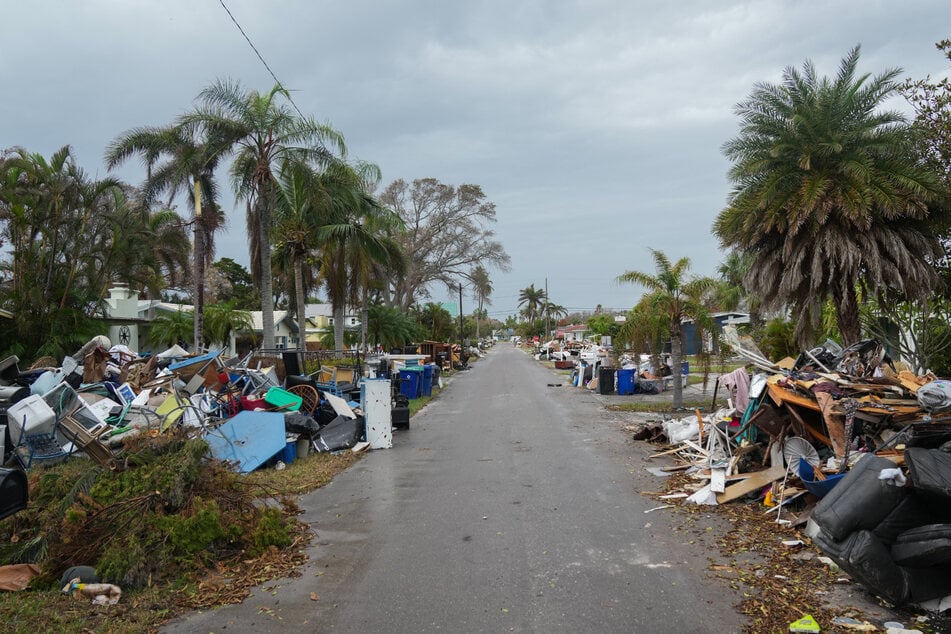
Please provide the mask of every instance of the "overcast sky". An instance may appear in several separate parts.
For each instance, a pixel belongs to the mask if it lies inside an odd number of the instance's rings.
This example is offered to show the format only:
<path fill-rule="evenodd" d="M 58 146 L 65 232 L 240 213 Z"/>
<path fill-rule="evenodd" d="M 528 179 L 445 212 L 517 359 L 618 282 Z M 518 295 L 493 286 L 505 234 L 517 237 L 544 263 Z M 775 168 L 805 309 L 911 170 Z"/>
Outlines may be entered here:
<path fill-rule="evenodd" d="M 518 289 L 548 284 L 552 301 L 572 309 L 630 308 L 641 295 L 640 287 L 615 284 L 615 277 L 628 270 L 654 271 L 648 248 L 660 249 L 673 259 L 689 255 L 695 274 L 714 275 L 724 255 L 709 231 L 730 190 L 720 146 L 738 131 L 733 108 L 758 81 L 778 81 L 784 68 L 812 58 L 822 74 L 835 74 L 839 61 L 855 44 L 862 44 L 860 71 L 874 73 L 900 66 L 908 77 L 947 76 L 951 67 L 933 44 L 951 36 L 951 4 L 948 0 L 736 1 L 599 0 L 595 1 L 280 1 L 224 0 L 226 5 L 303 112 L 342 131 L 351 157 L 379 164 L 384 185 L 394 180 L 432 177 L 449 184 L 478 183 L 497 208 L 496 232 L 513 260 L 510 273 L 490 271 L 495 289 L 489 311 L 500 318 L 517 309 Z M 0 149 L 16 145 L 47 155 L 69 143 L 87 172 L 104 176 L 103 151 L 110 140 L 134 126 L 167 124 L 191 107 L 198 92 L 215 78 L 231 78 L 265 92 L 275 83 L 217 0 L 40 0 L 5 3 L 0 29 Z M 229 210 L 229 230 L 219 239 L 218 254 L 248 264 L 243 207 Z M 145 172 L 132 162 L 117 174 L 138 185 Z M 450 297 L 443 289 L 433 289 L 437 300 Z"/>

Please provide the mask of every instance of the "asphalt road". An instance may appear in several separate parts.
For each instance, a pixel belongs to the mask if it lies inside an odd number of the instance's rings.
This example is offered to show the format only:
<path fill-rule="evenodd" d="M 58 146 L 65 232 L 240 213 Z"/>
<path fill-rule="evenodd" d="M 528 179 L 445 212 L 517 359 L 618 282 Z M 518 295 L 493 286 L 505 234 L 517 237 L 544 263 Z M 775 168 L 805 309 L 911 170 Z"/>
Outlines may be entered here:
<path fill-rule="evenodd" d="M 644 513 L 658 504 L 638 494 L 644 459 L 600 407 L 597 396 L 576 388 L 551 386 L 562 379 L 510 345 L 500 344 L 470 370 L 456 375 L 438 399 L 413 418 L 411 430 L 396 432 L 393 449 L 374 451 L 327 486 L 300 499 L 300 506 L 317 535 L 300 577 L 265 584 L 242 604 L 194 614 L 166 626 L 165 632 L 627 632 L 738 632 L 743 622 L 731 607 L 737 598 L 706 572 L 708 556 L 665 510 Z"/>

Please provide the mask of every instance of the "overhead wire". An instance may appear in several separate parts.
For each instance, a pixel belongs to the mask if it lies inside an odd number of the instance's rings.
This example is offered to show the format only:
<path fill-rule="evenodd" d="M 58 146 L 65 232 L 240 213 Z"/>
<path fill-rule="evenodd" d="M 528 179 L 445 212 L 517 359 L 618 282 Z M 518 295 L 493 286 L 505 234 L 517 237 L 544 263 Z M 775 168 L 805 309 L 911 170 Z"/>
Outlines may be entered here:
<path fill-rule="evenodd" d="M 268 64 L 242 27 L 232 13 L 223 0 L 219 0 L 219 2 L 239 31 L 244 37 L 251 48 L 268 72 L 278 86 L 283 90 L 287 92 L 288 99 L 301 118 L 307 119 L 296 104 L 290 94 Z"/>

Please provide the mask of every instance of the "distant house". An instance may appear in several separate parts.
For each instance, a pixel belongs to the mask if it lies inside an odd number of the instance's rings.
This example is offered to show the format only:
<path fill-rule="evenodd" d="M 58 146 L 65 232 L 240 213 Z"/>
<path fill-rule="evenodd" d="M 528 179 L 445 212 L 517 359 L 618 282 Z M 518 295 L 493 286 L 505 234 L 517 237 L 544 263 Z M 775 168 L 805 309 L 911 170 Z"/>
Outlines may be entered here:
<path fill-rule="evenodd" d="M 299 345 L 299 329 L 292 312 L 284 310 L 273 310 L 275 349 L 297 349 Z M 249 311 L 252 318 L 254 332 L 259 341 L 263 333 L 263 311 Z M 232 348 L 234 348 L 234 336 L 232 336 Z"/>
<path fill-rule="evenodd" d="M 685 320 L 682 325 L 684 334 L 683 341 L 683 354 L 688 355 L 694 355 L 700 353 L 700 344 L 698 340 L 696 326 L 693 320 Z M 718 333 L 721 332 L 724 325 L 736 325 L 749 323 L 749 314 L 740 312 L 720 312 L 712 315 L 717 327 Z M 712 341 L 706 341 L 706 349 L 716 352 L 716 343 Z M 669 350 L 669 342 L 667 348 Z"/>
<path fill-rule="evenodd" d="M 307 304 L 305 308 L 305 317 L 307 322 L 306 331 L 307 349 L 315 349 L 320 347 L 320 343 L 324 336 L 333 332 L 334 320 L 332 304 L 327 303 Z M 344 330 L 359 328 L 361 324 L 359 316 L 355 310 L 347 306 L 344 311 Z"/>
<path fill-rule="evenodd" d="M 582 324 L 583 325 L 570 325 L 559 329 L 556 335 L 560 338 L 563 336 L 565 342 L 570 342 L 575 341 L 579 342 L 584 340 L 588 332 L 587 326 Z"/>

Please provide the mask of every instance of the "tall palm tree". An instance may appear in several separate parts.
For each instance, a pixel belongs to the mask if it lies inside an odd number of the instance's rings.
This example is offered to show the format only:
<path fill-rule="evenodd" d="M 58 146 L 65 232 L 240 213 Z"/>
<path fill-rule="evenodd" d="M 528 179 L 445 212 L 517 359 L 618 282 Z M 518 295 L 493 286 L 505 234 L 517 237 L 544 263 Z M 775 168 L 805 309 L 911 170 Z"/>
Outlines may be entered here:
<path fill-rule="evenodd" d="M 212 138 L 199 138 L 197 130 L 178 126 L 152 127 L 133 128 L 118 137 L 107 147 L 105 158 L 107 166 L 111 170 L 135 155 L 140 155 L 148 171 L 143 190 L 145 202 L 150 205 L 159 194 L 168 194 L 168 207 L 181 191 L 186 191 L 193 213 L 193 303 L 193 340 L 197 349 L 204 344 L 203 332 L 205 271 L 214 258 L 214 234 L 224 225 L 224 216 L 217 203 L 218 193 L 215 172 L 227 147 Z"/>
<path fill-rule="evenodd" d="M 306 346 L 306 303 L 305 276 L 307 269 L 307 262 L 317 246 L 317 232 L 321 224 L 329 222 L 326 199 L 328 195 L 318 176 L 308 164 L 292 162 L 284 165 L 280 174 L 275 203 L 276 225 L 279 236 L 275 249 L 289 260 L 294 282 L 294 295 L 300 332 L 299 349 L 303 350 Z"/>
<path fill-rule="evenodd" d="M 341 350 L 343 346 L 345 309 L 348 302 L 353 306 L 360 298 L 366 305 L 367 291 L 374 264 L 382 265 L 395 272 L 406 270 L 405 257 L 398 242 L 390 236 L 391 230 L 402 226 L 402 222 L 394 213 L 383 207 L 369 193 L 379 180 L 379 167 L 366 163 L 349 164 L 338 161 L 327 166 L 319 179 L 328 193 L 323 199 L 328 207 L 326 211 L 327 220 L 317 230 L 317 240 L 320 248 L 323 276 L 334 314 L 334 340 L 336 349 Z"/>
<path fill-rule="evenodd" d="M 675 379 L 673 383 L 673 408 L 679 408 L 683 406 L 682 384 L 679 378 L 682 362 L 683 320 L 692 319 L 699 323 L 708 317 L 709 312 L 703 298 L 716 287 L 716 281 L 711 278 L 701 277 L 687 277 L 690 264 L 689 259 L 685 257 L 672 263 L 664 253 L 658 250 L 651 250 L 655 266 L 655 274 L 651 274 L 638 271 L 628 271 L 617 277 L 618 282 L 639 284 L 650 291 L 650 307 L 654 313 L 663 317 L 667 323 L 671 344 L 671 361 Z"/>
<path fill-rule="evenodd" d="M 519 292 L 519 301 L 518 305 L 522 310 L 528 321 L 533 324 L 540 314 L 540 311 L 547 297 L 544 289 L 536 289 L 533 282 L 532 284 Z"/>
<path fill-rule="evenodd" d="M 729 204 L 715 220 L 714 229 L 722 244 L 753 255 L 745 287 L 762 300 L 766 310 L 791 305 L 798 319 L 796 337 L 801 346 L 809 345 L 824 302 L 829 297 L 835 304 L 839 329 L 846 345 L 861 338 L 857 286 L 873 292 L 892 287 L 908 297 L 925 297 L 938 278 L 929 260 L 941 254 L 941 247 L 926 225 L 929 201 L 938 191 L 938 179 L 916 159 L 908 128 L 900 113 L 880 110 L 882 103 L 896 92 L 899 70 L 888 70 L 876 76 L 857 75 L 858 46 L 843 59 L 835 78 L 819 77 L 813 64 L 807 61 L 801 70 L 786 68 L 781 85 L 757 83 L 750 97 L 735 108 L 742 123 L 739 135 L 724 145 L 723 152 L 734 163 L 729 173 L 734 185 Z"/>
<path fill-rule="evenodd" d="M 478 265 L 472 272 L 470 276 L 470 280 L 472 287 L 472 291 L 477 304 L 476 321 L 476 339 L 480 339 L 480 318 L 484 313 L 484 306 L 491 303 L 490 296 L 493 291 L 492 283 L 488 272 L 482 265 Z"/>
<path fill-rule="evenodd" d="M 333 149 L 341 154 L 345 153 L 343 138 L 335 129 L 299 115 L 291 108 L 289 92 L 278 84 L 265 94 L 245 89 L 238 82 L 218 80 L 200 92 L 198 108 L 179 118 L 178 122 L 186 131 L 199 130 L 227 146 L 234 154 L 231 175 L 236 195 L 246 202 L 247 220 L 253 279 L 261 294 L 263 336 L 262 347 L 274 348 L 274 306 L 271 259 L 271 240 L 272 218 L 279 166 L 287 162 L 309 162 L 323 165 L 333 160 Z"/>

